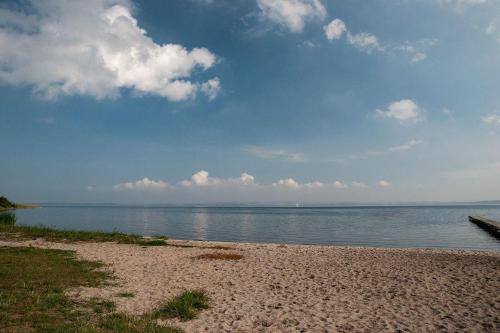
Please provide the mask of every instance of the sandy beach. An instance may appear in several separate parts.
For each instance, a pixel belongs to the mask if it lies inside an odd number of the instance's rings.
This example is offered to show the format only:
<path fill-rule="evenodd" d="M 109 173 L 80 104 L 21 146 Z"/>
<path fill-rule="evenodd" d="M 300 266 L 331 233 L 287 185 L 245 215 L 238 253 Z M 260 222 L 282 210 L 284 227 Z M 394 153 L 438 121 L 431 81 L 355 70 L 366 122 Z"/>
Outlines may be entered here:
<path fill-rule="evenodd" d="M 188 332 L 435 332 L 500 332 L 500 253 L 479 251 L 359 248 L 294 245 L 226 243 L 170 240 L 169 244 L 194 247 L 144 247 L 111 243 L 85 243 L 73 244 L 51 243 L 40 240 L 23 242 L 0 242 L 0 246 L 35 246 L 76 251 L 82 259 L 103 261 L 118 279 L 117 284 L 98 289 L 84 288 L 73 291 L 72 296 L 85 298 L 95 296 L 111 299 L 117 304 L 118 310 L 133 314 L 147 313 L 186 289 L 204 288 L 211 297 L 211 307 L 201 312 L 197 318 L 188 322 L 168 321 Z M 196 258 L 201 255 L 212 253 L 241 254 L 240 260 L 217 260 Z M 119 293 L 132 293 L 134 297 L 118 297 Z M 231 249 L 216 249 L 220 245 Z"/>

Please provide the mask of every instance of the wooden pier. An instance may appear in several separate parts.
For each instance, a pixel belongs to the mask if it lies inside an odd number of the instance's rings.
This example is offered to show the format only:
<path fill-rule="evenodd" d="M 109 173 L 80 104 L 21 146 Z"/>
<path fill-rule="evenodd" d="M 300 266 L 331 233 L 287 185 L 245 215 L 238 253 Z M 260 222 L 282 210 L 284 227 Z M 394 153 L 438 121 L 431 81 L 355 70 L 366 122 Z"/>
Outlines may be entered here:
<path fill-rule="evenodd" d="M 481 228 L 487 231 L 494 236 L 500 239 L 500 222 L 495 221 L 479 216 L 469 216 L 469 221 L 475 224 Z"/>

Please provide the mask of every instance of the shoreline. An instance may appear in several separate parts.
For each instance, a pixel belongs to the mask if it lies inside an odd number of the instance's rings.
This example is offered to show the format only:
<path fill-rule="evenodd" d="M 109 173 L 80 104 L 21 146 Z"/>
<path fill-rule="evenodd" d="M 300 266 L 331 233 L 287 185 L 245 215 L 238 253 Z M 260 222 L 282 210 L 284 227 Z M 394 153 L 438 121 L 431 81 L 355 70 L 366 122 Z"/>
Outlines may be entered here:
<path fill-rule="evenodd" d="M 302 247 L 313 247 L 336 248 L 366 249 L 381 250 L 411 250 L 448 251 L 454 252 L 459 251 L 469 252 L 490 253 L 495 254 L 500 253 L 500 247 L 498 250 L 494 249 L 461 248 L 441 247 L 401 247 L 393 246 L 395 247 L 385 246 L 352 245 L 330 244 L 295 243 L 282 243 L 266 242 L 228 241 L 212 240 L 192 239 L 172 238 L 168 238 L 168 242 L 172 242 L 179 243 L 183 242 L 190 243 L 210 243 L 222 245 L 262 245 L 295 247 L 293 246 Z M 156 236 L 142 236 L 145 238 L 153 238 Z"/>
<path fill-rule="evenodd" d="M 187 332 L 297 332 L 304 331 L 311 332 L 408 331 L 495 331 L 500 329 L 500 297 L 497 292 L 500 288 L 500 252 L 472 250 L 377 248 L 309 245 L 220 242 L 185 240 L 168 240 L 167 246 L 147 247 L 129 244 L 105 243 L 53 243 L 39 239 L 22 242 L 0 242 L 0 246 L 31 246 L 75 251 L 83 259 L 104 262 L 117 277 L 117 285 L 100 288 L 80 288 L 72 292 L 72 296 L 78 298 L 100 297 L 113 300 L 119 310 L 132 314 L 141 314 L 155 309 L 164 301 L 187 289 L 205 289 L 211 298 L 211 307 L 201 313 L 197 319 L 186 322 L 168 320 L 168 324 L 181 327 Z M 208 254 L 223 254 L 240 255 L 240 260 L 221 260 L 199 259 Z M 120 293 L 130 293 L 135 296 L 128 298 L 116 297 Z"/>

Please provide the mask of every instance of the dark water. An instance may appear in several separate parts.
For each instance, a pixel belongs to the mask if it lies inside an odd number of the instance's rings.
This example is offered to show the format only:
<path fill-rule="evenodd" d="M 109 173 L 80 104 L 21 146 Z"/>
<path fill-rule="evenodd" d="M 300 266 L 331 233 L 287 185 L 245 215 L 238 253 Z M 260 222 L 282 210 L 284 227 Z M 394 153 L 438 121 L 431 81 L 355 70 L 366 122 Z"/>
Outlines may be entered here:
<path fill-rule="evenodd" d="M 500 220 L 500 205 L 487 206 L 483 206 L 359 207 L 297 208 L 208 207 L 210 208 L 188 207 L 70 206 L 46 207 L 17 211 L 18 223 L 36 225 L 40 224 L 61 228 L 110 231 L 114 230 L 145 235 L 164 235 L 177 239 L 194 239 L 228 241 L 337 245 L 388 247 L 423 247 L 479 249 L 500 250 L 500 241 L 468 221 L 467 216 L 475 214 Z"/>

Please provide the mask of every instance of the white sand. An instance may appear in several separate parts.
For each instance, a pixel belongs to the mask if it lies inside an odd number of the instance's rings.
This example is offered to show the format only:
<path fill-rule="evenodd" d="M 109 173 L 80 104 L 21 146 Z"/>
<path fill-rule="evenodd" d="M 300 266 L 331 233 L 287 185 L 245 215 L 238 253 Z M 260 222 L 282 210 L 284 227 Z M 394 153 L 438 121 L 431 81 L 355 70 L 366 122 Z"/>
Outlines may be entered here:
<path fill-rule="evenodd" d="M 0 246 L 21 246 L 31 245 L 51 248 L 75 250 L 81 258 L 101 261 L 109 265 L 119 279 L 119 286 L 108 286 L 102 289 L 82 288 L 75 293 L 81 297 L 97 296 L 112 299 L 120 310 L 135 314 L 141 314 L 153 310 L 165 301 L 186 289 L 201 288 L 207 290 L 212 300 L 210 309 L 202 311 L 196 319 L 187 322 L 169 321 L 188 332 L 406 332 L 500 332 L 500 252 L 357 248 L 336 247 L 173 241 L 169 243 L 202 246 L 226 245 L 235 249 L 227 251 L 198 248 L 158 247 L 143 248 L 139 246 L 108 243 L 88 243 L 72 244 L 50 243 L 38 240 L 21 243 L 0 242 Z M 239 253 L 244 256 L 242 260 L 232 261 L 203 260 L 192 258 L 198 255 L 213 252 Z M 117 297 L 120 292 L 134 293 L 132 298 Z"/>

